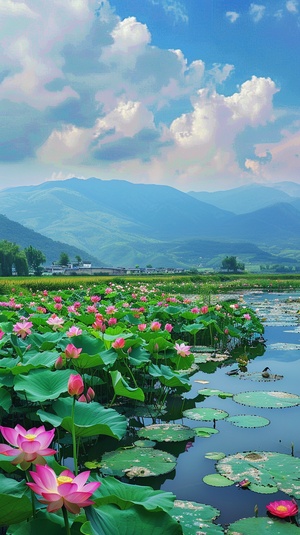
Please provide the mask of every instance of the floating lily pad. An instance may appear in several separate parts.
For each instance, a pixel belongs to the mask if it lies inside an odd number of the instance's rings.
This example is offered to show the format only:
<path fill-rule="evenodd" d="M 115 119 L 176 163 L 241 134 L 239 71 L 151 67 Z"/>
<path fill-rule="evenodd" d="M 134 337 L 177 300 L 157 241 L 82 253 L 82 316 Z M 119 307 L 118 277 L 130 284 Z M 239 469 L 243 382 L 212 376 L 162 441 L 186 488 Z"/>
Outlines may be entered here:
<path fill-rule="evenodd" d="M 230 480 L 236 483 L 246 478 L 250 480 L 249 490 L 256 492 L 262 493 L 262 487 L 266 488 L 265 493 L 271 493 L 276 491 L 276 488 L 296 498 L 300 498 L 300 459 L 289 455 L 273 452 L 260 452 L 255 451 L 251 452 L 244 452 L 229 456 L 219 461 L 216 466 L 217 472 L 226 477 Z"/>
<path fill-rule="evenodd" d="M 278 519 L 274 520 L 270 518 L 258 517 L 254 517 L 252 518 L 245 518 L 237 521 L 230 525 L 227 532 L 227 535 L 236 535 L 240 534 L 247 535 L 268 535 L 266 534 L 275 535 L 299 535 L 299 529 L 297 526 Z"/>
<path fill-rule="evenodd" d="M 196 435 L 200 437 L 209 438 L 212 434 L 216 434 L 220 432 L 216 429 L 208 427 L 200 427 L 198 428 L 194 428 L 194 431 Z"/>
<path fill-rule="evenodd" d="M 273 343 L 275 344 L 270 344 L 268 347 L 272 350 L 278 350 L 282 351 L 282 350 L 286 351 L 295 350 L 299 350 L 300 348 L 300 344 L 284 343 Z"/>
<path fill-rule="evenodd" d="M 219 474 L 213 473 L 215 474 L 209 474 L 203 477 L 203 482 L 211 486 L 220 487 L 224 487 L 231 486 L 235 483 L 234 482 L 229 480 L 228 478 Z"/>
<path fill-rule="evenodd" d="M 156 442 L 151 440 L 138 440 L 134 442 L 134 445 L 138 447 L 147 448 L 151 448 L 155 446 L 156 444 Z"/>
<path fill-rule="evenodd" d="M 249 406 L 264 408 L 282 408 L 295 406 L 300 404 L 300 396 L 284 392 L 276 391 L 252 391 L 235 394 L 233 397 L 233 400 L 238 403 Z"/>
<path fill-rule="evenodd" d="M 261 372 L 254 372 L 250 373 L 246 372 L 244 373 L 240 373 L 239 376 L 240 379 L 246 379 L 259 382 L 272 382 L 283 379 L 283 376 L 281 375 L 274 374 L 270 373 L 269 372 L 268 377 L 264 377 Z"/>
<path fill-rule="evenodd" d="M 227 418 L 227 421 L 238 427 L 250 428 L 254 428 L 267 426 L 270 422 L 268 419 L 260 416 L 252 415 L 234 415 L 236 416 L 231 416 Z"/>
<path fill-rule="evenodd" d="M 132 448 L 123 448 L 110 452 L 104 454 L 100 464 L 102 473 L 121 477 L 125 475 L 131 479 L 135 477 L 145 477 L 161 475 L 172 471 L 176 465 L 176 458 L 172 455 L 158 449 L 134 447 Z"/>
<path fill-rule="evenodd" d="M 220 391 L 222 390 L 205 388 L 204 389 L 198 390 L 198 394 L 205 396 L 217 396 L 223 398 L 232 397 L 233 395 L 232 393 L 226 392 Z"/>
<path fill-rule="evenodd" d="M 204 533 L 207 535 L 217 535 L 225 533 L 223 529 L 220 525 L 213 524 L 212 522 L 220 513 L 218 510 L 211 506 L 194 502 L 175 500 L 174 507 L 170 512 L 171 516 L 181 525 L 184 535 L 194 535 L 197 533 Z"/>
<path fill-rule="evenodd" d="M 193 420 L 210 421 L 223 419 L 228 417 L 228 413 L 224 411 L 219 409 L 209 408 L 204 407 L 202 408 L 196 408 L 185 410 L 182 415 L 186 418 L 192 419 Z"/>
<path fill-rule="evenodd" d="M 209 452 L 205 454 L 205 458 L 207 458 L 213 460 L 220 460 L 224 458 L 225 456 L 226 455 L 222 452 Z"/>
<path fill-rule="evenodd" d="M 192 439 L 195 435 L 194 430 L 186 426 L 179 424 L 173 424 L 165 423 L 163 424 L 153 424 L 140 429 L 138 433 L 139 438 L 147 438 L 152 440 L 168 442 L 177 442 Z"/>

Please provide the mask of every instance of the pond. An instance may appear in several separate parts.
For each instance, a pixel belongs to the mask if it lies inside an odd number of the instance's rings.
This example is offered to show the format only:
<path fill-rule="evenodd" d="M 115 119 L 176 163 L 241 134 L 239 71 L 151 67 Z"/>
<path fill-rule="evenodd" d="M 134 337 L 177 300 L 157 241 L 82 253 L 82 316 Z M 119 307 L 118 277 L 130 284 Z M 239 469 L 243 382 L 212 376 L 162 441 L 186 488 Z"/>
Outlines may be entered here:
<path fill-rule="evenodd" d="M 219 433 L 213 434 L 208 438 L 196 437 L 193 442 L 193 446 L 183 451 L 179 455 L 175 473 L 172 478 L 167 478 L 161 486 L 163 490 L 174 492 L 178 499 L 189 500 L 211 505 L 222 511 L 216 522 L 225 526 L 238 519 L 254 516 L 254 509 L 257 505 L 259 517 L 265 515 L 266 505 L 271 501 L 288 499 L 287 495 L 281 492 L 274 494 L 260 494 L 233 486 L 218 488 L 203 483 L 203 477 L 215 472 L 215 461 L 205 458 L 207 452 L 222 452 L 227 455 L 249 451 L 273 451 L 290 455 L 293 448 L 295 456 L 300 456 L 300 447 L 298 427 L 299 413 L 299 406 L 279 409 L 271 409 L 250 407 L 236 403 L 232 398 L 221 399 L 217 396 L 210 396 L 196 403 L 196 407 L 211 407 L 226 411 L 231 416 L 245 414 L 262 416 L 271 421 L 266 427 L 250 428 L 237 427 L 224 420 L 217 421 L 215 426 Z M 257 310 L 259 316 L 265 319 L 265 345 L 260 344 L 257 353 L 263 352 L 262 356 L 250 357 L 246 373 L 238 375 L 228 375 L 228 371 L 236 369 L 237 365 L 222 365 L 212 374 L 205 371 L 206 365 L 192 377 L 193 386 L 191 391 L 185 395 L 185 399 L 194 399 L 201 388 L 217 389 L 234 394 L 247 391 L 267 391 L 271 390 L 299 394 L 300 326 L 296 312 L 300 306 L 299 294 L 268 294 L 250 293 L 244 296 L 246 303 Z M 251 380 L 251 373 L 256 380 L 266 366 L 273 375 L 282 376 L 278 381 Z M 199 427 L 199 422 L 184 418 L 179 422 L 192 427 Z M 203 422 L 204 426 L 213 426 L 212 422 Z M 198 382 L 202 380 L 209 383 L 204 385 Z"/>

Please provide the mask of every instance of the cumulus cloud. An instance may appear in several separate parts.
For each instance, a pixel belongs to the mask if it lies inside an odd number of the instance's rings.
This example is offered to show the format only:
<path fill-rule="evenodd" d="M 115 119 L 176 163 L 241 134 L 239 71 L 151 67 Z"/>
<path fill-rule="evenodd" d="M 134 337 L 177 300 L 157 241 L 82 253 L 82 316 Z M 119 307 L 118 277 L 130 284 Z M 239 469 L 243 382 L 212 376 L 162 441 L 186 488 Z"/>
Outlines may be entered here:
<path fill-rule="evenodd" d="M 228 11 L 227 13 L 226 11 L 226 16 L 232 24 L 233 23 L 237 21 L 237 20 L 240 16 L 240 14 L 234 11 Z"/>
<path fill-rule="evenodd" d="M 290 13 L 294 14 L 298 13 L 298 4 L 299 4 L 298 0 L 288 0 L 286 3 L 286 8 Z"/>
<path fill-rule="evenodd" d="M 250 5 L 249 12 L 250 16 L 253 18 L 254 22 L 259 22 L 263 17 L 265 13 L 266 8 L 264 5 L 251 3 Z"/>

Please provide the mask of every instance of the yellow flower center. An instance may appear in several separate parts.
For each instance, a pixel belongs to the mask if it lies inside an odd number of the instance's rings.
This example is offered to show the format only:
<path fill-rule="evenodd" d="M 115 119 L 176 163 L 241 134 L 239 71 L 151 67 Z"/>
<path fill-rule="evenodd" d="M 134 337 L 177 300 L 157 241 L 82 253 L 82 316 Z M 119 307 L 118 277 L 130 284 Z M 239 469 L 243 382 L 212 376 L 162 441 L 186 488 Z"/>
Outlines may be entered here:
<path fill-rule="evenodd" d="M 276 510 L 279 511 L 288 511 L 288 508 L 287 507 L 283 505 L 280 505 L 276 507 Z"/>
<path fill-rule="evenodd" d="M 58 486 L 65 483 L 70 483 L 74 480 L 70 477 L 68 476 L 60 476 L 58 477 L 57 478 L 57 482 Z"/>
<path fill-rule="evenodd" d="M 26 434 L 25 437 L 26 439 L 31 441 L 35 440 L 35 439 L 37 435 L 33 434 Z"/>

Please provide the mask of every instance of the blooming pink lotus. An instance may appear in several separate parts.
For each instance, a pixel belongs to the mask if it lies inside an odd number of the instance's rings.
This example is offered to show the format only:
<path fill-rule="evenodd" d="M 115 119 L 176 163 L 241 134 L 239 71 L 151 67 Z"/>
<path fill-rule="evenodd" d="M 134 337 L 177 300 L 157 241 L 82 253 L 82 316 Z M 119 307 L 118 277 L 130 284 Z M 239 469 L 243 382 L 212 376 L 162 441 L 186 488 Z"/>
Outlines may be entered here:
<path fill-rule="evenodd" d="M 150 328 L 152 331 L 156 331 L 160 330 L 161 326 L 161 323 L 157 321 L 153 321 L 150 326 Z"/>
<path fill-rule="evenodd" d="M 115 349 L 120 349 L 124 347 L 125 345 L 125 339 L 123 338 L 118 338 L 112 343 L 112 347 Z"/>
<path fill-rule="evenodd" d="M 78 374 L 77 375 L 71 374 L 69 378 L 68 385 L 68 391 L 69 395 L 74 396 L 78 396 L 82 394 L 84 390 L 84 385 L 82 377 Z"/>
<path fill-rule="evenodd" d="M 138 330 L 142 332 L 143 331 L 146 329 L 147 325 L 145 324 L 138 324 Z"/>
<path fill-rule="evenodd" d="M 113 305 L 108 305 L 110 306 L 107 306 L 105 311 L 106 311 L 107 314 L 115 314 L 113 313 L 117 312 L 117 308 Z"/>
<path fill-rule="evenodd" d="M 62 318 L 61 318 L 55 314 L 52 314 L 48 319 L 46 322 L 48 325 L 52 326 L 53 330 L 61 329 L 64 323 L 64 319 Z"/>
<path fill-rule="evenodd" d="M 278 517 L 283 518 L 291 516 L 295 516 L 298 512 L 298 507 L 295 501 L 283 500 L 281 501 L 276 501 L 269 503 L 266 507 L 269 513 L 273 515 Z"/>
<path fill-rule="evenodd" d="M 32 327 L 33 323 L 25 320 L 21 322 L 18 322 L 14 325 L 13 330 L 17 335 L 23 339 L 27 337 L 26 336 L 31 334 L 31 330 L 29 329 Z"/>
<path fill-rule="evenodd" d="M 169 332 L 170 334 L 171 332 L 173 329 L 173 328 L 172 324 L 168 323 L 165 325 L 165 330 Z"/>
<path fill-rule="evenodd" d="M 0 454 L 9 456 L 13 456 L 16 458 L 11 463 L 15 465 L 20 464 L 21 466 L 26 468 L 27 463 L 41 464 L 45 464 L 44 456 L 53 455 L 57 453 L 55 449 L 48 448 L 49 444 L 52 442 L 55 430 L 46 431 L 44 426 L 36 427 L 26 430 L 21 425 L 17 424 L 15 428 L 11 428 L 0 426 L 0 430 L 4 438 L 12 447 L 10 447 L 4 444 L 0 444 Z"/>
<path fill-rule="evenodd" d="M 69 337 L 78 336 L 82 334 L 82 329 L 79 328 L 75 326 L 73 326 L 69 328 L 69 329 L 66 333 L 67 336 Z"/>
<path fill-rule="evenodd" d="M 76 476 L 69 470 L 65 470 L 57 477 L 53 469 L 48 466 L 36 466 L 36 472 L 29 472 L 34 482 L 26 484 L 31 488 L 31 490 L 43 498 L 38 500 L 43 504 L 47 504 L 47 512 L 56 512 L 64 506 L 70 512 L 74 514 L 78 514 L 81 507 L 86 507 L 95 503 L 89 499 L 93 492 L 97 490 L 101 483 L 99 482 L 93 482 L 85 484 L 90 474 L 90 471 L 86 471 Z"/>
<path fill-rule="evenodd" d="M 77 359 L 82 351 L 82 348 L 76 348 L 76 346 L 73 346 L 75 345 L 71 343 L 67 345 L 65 349 L 65 355 L 67 359 L 73 359 L 71 358 Z"/>
<path fill-rule="evenodd" d="M 180 344 L 176 343 L 175 342 L 175 346 L 174 346 L 177 352 L 177 354 L 181 356 L 181 357 L 185 357 L 191 354 L 190 349 L 191 346 L 186 345 L 183 343 Z"/>
<path fill-rule="evenodd" d="M 206 306 L 201 307 L 201 313 L 203 314 L 207 314 L 209 310 L 208 306 L 204 305 Z"/>
<path fill-rule="evenodd" d="M 116 324 L 117 322 L 117 318 L 113 317 L 111 317 L 110 319 L 109 317 L 108 324 L 110 326 L 112 326 Z"/>
<path fill-rule="evenodd" d="M 248 313 L 246 313 L 243 315 L 244 319 L 249 320 L 251 320 L 251 315 Z"/>

